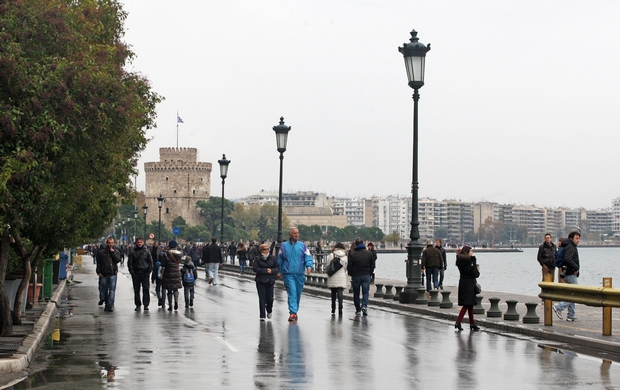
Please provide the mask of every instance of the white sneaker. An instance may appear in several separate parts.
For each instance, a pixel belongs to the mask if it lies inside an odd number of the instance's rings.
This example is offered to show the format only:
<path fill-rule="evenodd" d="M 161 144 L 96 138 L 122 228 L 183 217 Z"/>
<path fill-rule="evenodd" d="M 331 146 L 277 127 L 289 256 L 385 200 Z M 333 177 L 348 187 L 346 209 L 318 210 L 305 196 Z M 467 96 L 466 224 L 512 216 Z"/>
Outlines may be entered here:
<path fill-rule="evenodd" d="M 272 313 L 267 313 L 267 318 L 270 319 L 272 318 Z"/>
<path fill-rule="evenodd" d="M 552 306 L 552 309 L 553 311 L 560 320 L 563 320 L 563 317 L 560 311 L 559 312 L 555 306 Z"/>

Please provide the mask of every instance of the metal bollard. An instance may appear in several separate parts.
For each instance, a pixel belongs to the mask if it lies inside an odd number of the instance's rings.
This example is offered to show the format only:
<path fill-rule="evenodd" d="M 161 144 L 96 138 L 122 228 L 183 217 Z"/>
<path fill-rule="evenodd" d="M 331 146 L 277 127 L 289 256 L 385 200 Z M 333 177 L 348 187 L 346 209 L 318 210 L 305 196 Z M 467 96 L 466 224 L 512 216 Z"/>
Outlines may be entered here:
<path fill-rule="evenodd" d="M 373 296 L 373 297 L 378 298 L 383 298 L 384 294 L 383 293 L 383 287 L 384 285 L 379 283 L 375 283 L 376 289 L 375 293 Z"/>
<path fill-rule="evenodd" d="M 422 305 L 426 305 L 428 302 L 425 296 L 426 290 L 426 288 L 425 287 L 421 287 L 417 289 L 418 296 L 415 301 L 414 304 Z"/>
<path fill-rule="evenodd" d="M 499 308 L 499 304 L 500 298 L 489 298 L 490 306 L 489 310 L 487 312 L 487 317 L 502 317 L 502 313 L 500 309 Z"/>
<path fill-rule="evenodd" d="M 45 260 L 43 282 L 44 287 L 43 290 L 43 298 L 48 299 L 52 297 L 52 292 L 53 270 L 54 259 L 50 258 Z"/>
<path fill-rule="evenodd" d="M 604 336 L 608 336 L 612 335 L 612 307 L 603 307 L 603 312 L 602 333 Z M 603 288 L 612 288 L 612 278 L 603 278 Z"/>
<path fill-rule="evenodd" d="M 474 314 L 484 314 L 485 312 L 485 310 L 483 306 L 482 307 L 482 302 L 483 296 L 476 296 L 476 302 L 477 302 L 473 309 Z"/>
<path fill-rule="evenodd" d="M 442 300 L 439 306 L 441 308 L 453 308 L 453 304 L 450 299 L 450 295 L 451 293 L 452 292 L 443 290 L 444 291 L 441 291 L 442 296 Z"/>
<path fill-rule="evenodd" d="M 518 312 L 516 310 L 516 306 L 518 302 L 519 301 L 513 300 L 507 300 L 506 302 L 508 306 L 507 310 L 503 317 L 504 319 L 505 320 L 518 321 L 520 316 Z"/>
<path fill-rule="evenodd" d="M 385 287 L 386 290 L 383 296 L 383 299 L 394 299 L 394 295 L 392 292 L 393 285 L 390 285 L 386 284 Z"/>
<path fill-rule="evenodd" d="M 440 302 L 438 298 L 438 290 L 432 290 L 428 293 L 430 293 L 430 299 L 428 302 L 428 306 L 431 307 L 438 307 L 440 306 Z"/>
<path fill-rule="evenodd" d="M 527 312 L 525 316 L 523 318 L 523 323 L 533 324 L 537 324 L 540 323 L 540 319 L 537 315 L 536 312 L 536 308 L 539 304 L 535 302 L 528 302 L 530 303 L 525 303 L 525 304 L 527 308 Z"/>
<path fill-rule="evenodd" d="M 399 301 L 401 292 L 402 292 L 403 288 L 403 286 L 395 286 L 396 294 L 395 292 L 393 300 Z"/>

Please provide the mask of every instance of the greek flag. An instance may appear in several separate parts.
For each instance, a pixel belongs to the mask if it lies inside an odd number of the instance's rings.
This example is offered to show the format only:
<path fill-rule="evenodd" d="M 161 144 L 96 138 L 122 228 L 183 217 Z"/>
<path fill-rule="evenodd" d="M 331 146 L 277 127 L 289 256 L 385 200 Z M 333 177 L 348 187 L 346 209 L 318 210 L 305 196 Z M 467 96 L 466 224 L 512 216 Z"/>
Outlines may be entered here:
<path fill-rule="evenodd" d="M 181 120 L 180 116 L 177 115 L 177 123 L 184 123 L 182 119 Z"/>

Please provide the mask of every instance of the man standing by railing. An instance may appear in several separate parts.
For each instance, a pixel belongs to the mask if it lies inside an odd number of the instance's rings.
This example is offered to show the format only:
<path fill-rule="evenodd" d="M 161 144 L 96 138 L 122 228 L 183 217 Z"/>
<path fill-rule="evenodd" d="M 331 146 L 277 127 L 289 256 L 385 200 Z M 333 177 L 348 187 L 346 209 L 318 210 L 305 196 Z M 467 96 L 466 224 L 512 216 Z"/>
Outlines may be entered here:
<path fill-rule="evenodd" d="M 542 281 L 545 281 L 545 276 L 550 273 L 552 283 L 554 279 L 555 267 L 555 260 L 557 248 L 553 242 L 551 234 L 547 233 L 544 237 L 544 242 L 540 245 L 539 250 L 537 255 L 537 259 L 542 268 Z"/>
<path fill-rule="evenodd" d="M 563 255 L 564 279 L 565 283 L 572 284 L 578 284 L 577 279 L 579 275 L 579 271 L 580 267 L 579 262 L 579 258 L 577 246 L 580 240 L 580 232 L 574 231 L 569 234 L 569 238 L 563 241 L 564 251 Z M 551 308 L 560 319 L 564 319 L 561 312 L 568 307 L 568 314 L 566 320 L 571 322 L 575 322 L 579 320 L 575 315 L 575 303 L 571 302 L 561 302 Z"/>

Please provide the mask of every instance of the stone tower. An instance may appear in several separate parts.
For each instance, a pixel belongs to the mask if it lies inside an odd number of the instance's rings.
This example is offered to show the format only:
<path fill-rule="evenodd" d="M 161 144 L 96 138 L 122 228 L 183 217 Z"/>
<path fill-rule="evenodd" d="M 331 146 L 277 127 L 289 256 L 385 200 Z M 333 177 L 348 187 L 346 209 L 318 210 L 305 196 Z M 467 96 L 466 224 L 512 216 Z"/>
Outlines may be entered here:
<path fill-rule="evenodd" d="M 200 200 L 208 201 L 210 194 L 210 176 L 212 169 L 212 163 L 197 161 L 198 153 L 197 148 L 183 147 L 178 148 L 170 147 L 159 148 L 160 162 L 148 162 L 144 165 L 146 177 L 145 203 L 148 207 L 147 222 L 157 221 L 159 217 L 157 198 L 161 194 L 165 199 L 161 212 L 162 227 L 165 226 L 168 230 L 172 229 L 171 222 L 180 215 L 190 226 L 203 224 L 204 220 L 200 216 L 196 202 Z"/>

